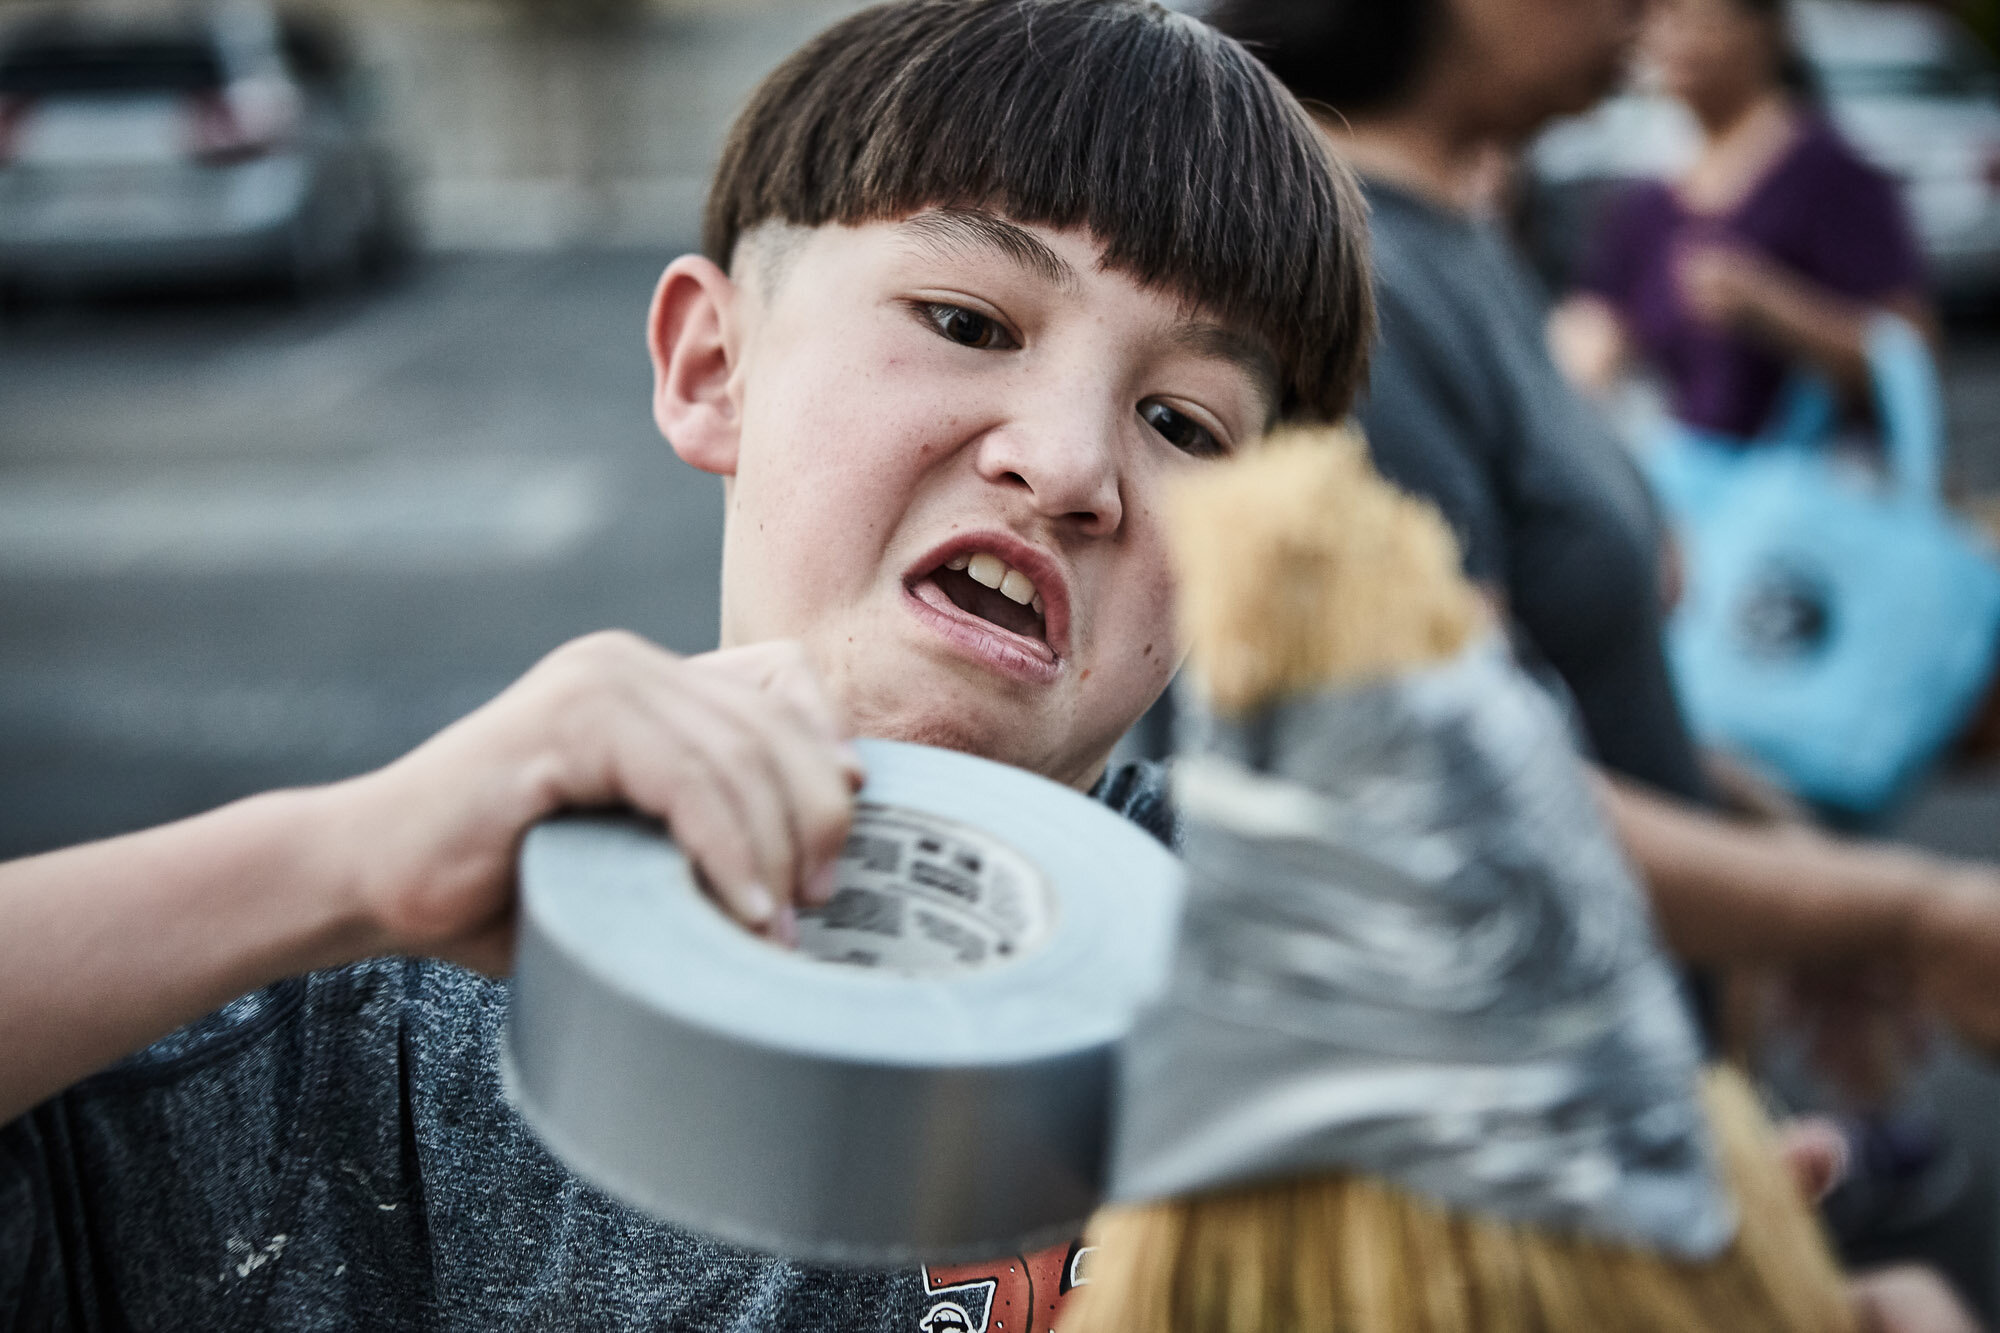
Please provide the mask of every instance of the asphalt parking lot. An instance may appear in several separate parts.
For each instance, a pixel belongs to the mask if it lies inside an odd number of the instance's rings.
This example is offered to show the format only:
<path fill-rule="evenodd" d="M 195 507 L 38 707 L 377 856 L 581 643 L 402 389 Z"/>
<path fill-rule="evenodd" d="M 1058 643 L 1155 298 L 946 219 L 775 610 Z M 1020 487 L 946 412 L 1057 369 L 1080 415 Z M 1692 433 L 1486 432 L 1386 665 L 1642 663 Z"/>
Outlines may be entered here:
<path fill-rule="evenodd" d="M 138 301 L 35 309 L 0 328 L 0 817 L 0 852 L 18 854 L 179 816 L 260 787 L 334 777 L 383 762 L 496 691 L 553 645 L 596 627 L 622 625 L 684 650 L 713 645 L 720 487 L 677 462 L 650 424 L 642 319 L 663 254 L 434 261 L 387 288 L 308 308 L 252 295 L 216 303 Z"/>

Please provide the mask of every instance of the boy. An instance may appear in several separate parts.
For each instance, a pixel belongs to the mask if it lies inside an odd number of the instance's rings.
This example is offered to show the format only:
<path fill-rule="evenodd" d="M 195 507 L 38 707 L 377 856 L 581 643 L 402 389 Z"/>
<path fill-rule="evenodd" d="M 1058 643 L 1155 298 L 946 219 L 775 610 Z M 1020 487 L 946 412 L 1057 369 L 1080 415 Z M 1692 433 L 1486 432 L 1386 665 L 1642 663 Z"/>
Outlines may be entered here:
<path fill-rule="evenodd" d="M 1163 833 L 1157 783 L 1102 774 L 1113 742 L 1161 690 L 1178 659 L 1157 498 L 1164 481 L 1253 439 L 1279 414 L 1339 415 L 1360 376 L 1371 320 L 1357 195 L 1327 162 L 1304 114 L 1238 46 L 1142 0 L 909 0 L 857 14 L 809 44 L 764 82 L 732 133 L 711 196 L 704 251 L 666 270 L 649 316 L 656 420 L 683 459 L 727 478 L 720 652 L 683 660 L 621 635 L 564 647 L 495 701 L 388 768 L 332 787 L 262 796 L 178 825 L 0 868 L 0 1120 L 21 1115 L 0 1137 L 0 1308 L 31 1325 L 800 1328 L 1043 1327 L 1049 1297 L 937 1274 L 808 1270 L 678 1233 L 600 1197 L 549 1159 L 500 1100 L 493 1059 L 506 988 L 433 958 L 503 970 L 509 957 L 513 851 L 526 825 L 561 806 L 624 800 L 668 820 L 729 911 L 783 941 L 798 903 L 823 897 L 858 776 L 840 738 L 856 732 L 955 746 L 1091 789 Z M 156 1044 L 64 1093 L 64 1087 L 151 1040 Z"/>

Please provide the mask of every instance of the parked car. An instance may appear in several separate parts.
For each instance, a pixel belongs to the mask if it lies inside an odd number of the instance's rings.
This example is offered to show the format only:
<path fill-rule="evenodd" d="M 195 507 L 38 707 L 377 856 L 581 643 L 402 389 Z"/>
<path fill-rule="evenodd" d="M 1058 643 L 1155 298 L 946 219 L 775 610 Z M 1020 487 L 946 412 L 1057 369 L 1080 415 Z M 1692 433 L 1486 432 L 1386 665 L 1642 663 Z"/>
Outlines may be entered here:
<path fill-rule="evenodd" d="M 97 285 L 141 280 L 268 276 L 306 290 L 342 282 L 397 244 L 400 218 L 392 162 L 375 133 L 359 73 L 342 34 L 325 22 L 238 0 L 151 10 L 67 8 L 30 14 L 0 30 L 0 280 L 22 287 Z"/>
<path fill-rule="evenodd" d="M 1900 183 L 1934 284 L 1947 297 L 2000 295 L 2000 75 L 1989 56 L 1950 14 L 1926 4 L 1853 0 L 1796 0 L 1791 9 L 1793 30 L 1832 121 L 1857 149 Z M 1532 244 L 1546 271 L 1560 280 L 1570 271 L 1598 206 L 1609 191 L 1632 179 L 1673 175 L 1693 157 L 1699 134 L 1684 107 L 1645 88 L 1642 70 L 1633 90 L 1610 99 L 1590 114 L 1552 126 L 1528 152 Z"/>

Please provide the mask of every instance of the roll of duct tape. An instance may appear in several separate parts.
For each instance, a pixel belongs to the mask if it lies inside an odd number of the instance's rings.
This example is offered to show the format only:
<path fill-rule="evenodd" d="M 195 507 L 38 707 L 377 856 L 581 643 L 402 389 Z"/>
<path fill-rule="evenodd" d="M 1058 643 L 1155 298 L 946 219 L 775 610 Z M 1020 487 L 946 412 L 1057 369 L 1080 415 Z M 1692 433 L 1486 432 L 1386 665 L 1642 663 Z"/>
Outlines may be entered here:
<path fill-rule="evenodd" d="M 1141 1005 L 1163 987 L 1180 900 L 1180 864 L 1151 837 L 1088 797 L 1008 766 L 924 746 L 862 741 L 868 774 L 830 904 L 802 919 L 800 951 L 781 950 L 735 926 L 696 887 L 686 862 L 656 825 L 617 817 L 562 817 L 533 829 L 521 853 L 521 937 L 501 1069 L 510 1099 L 551 1150 L 578 1174 L 613 1196 L 674 1223 L 729 1241 L 806 1260 L 876 1264 L 982 1258 L 1072 1234 L 1102 1195 L 1114 1050 Z"/>

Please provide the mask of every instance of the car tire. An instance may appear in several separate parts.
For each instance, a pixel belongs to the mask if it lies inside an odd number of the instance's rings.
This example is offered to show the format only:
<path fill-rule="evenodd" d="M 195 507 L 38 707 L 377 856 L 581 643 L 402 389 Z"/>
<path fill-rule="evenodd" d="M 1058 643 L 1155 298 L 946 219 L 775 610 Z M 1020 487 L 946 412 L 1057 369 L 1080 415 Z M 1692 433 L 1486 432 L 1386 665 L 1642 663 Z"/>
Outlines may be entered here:
<path fill-rule="evenodd" d="M 342 293 L 356 285 L 364 267 L 364 238 L 356 224 L 327 210 L 307 208 L 287 231 L 281 262 L 280 282 L 288 294 L 299 300 L 310 300 Z"/>

